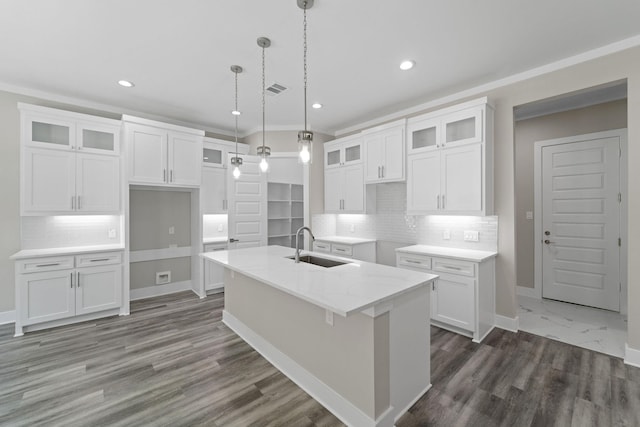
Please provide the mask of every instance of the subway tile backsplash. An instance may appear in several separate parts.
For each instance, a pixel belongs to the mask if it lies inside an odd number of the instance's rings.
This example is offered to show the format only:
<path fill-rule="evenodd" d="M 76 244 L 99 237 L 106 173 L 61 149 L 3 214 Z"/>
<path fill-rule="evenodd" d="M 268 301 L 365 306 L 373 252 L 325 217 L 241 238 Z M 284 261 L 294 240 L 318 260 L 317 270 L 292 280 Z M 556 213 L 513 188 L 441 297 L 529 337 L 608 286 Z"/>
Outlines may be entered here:
<path fill-rule="evenodd" d="M 380 241 L 385 241 L 412 244 L 422 244 L 471 249 L 497 251 L 497 240 L 498 220 L 497 216 L 476 217 L 470 216 L 439 215 L 411 216 L 405 215 L 406 207 L 406 187 L 404 183 L 388 183 L 376 185 L 377 198 L 376 205 L 376 213 L 367 215 L 321 214 L 312 216 L 312 225 L 314 233 L 319 236 L 328 235 L 335 235 L 366 238 L 374 238 Z M 478 231 L 479 238 L 478 242 L 464 241 L 464 234 L 465 230 Z M 444 238 L 448 231 L 449 239 Z"/>
<path fill-rule="evenodd" d="M 121 217 L 117 215 L 71 215 L 67 216 L 36 216 L 32 217 L 24 216 L 21 221 L 21 249 L 41 249 L 46 248 L 117 244 L 122 243 L 121 226 Z M 116 233 L 114 238 L 109 237 L 109 233 L 112 229 Z"/>

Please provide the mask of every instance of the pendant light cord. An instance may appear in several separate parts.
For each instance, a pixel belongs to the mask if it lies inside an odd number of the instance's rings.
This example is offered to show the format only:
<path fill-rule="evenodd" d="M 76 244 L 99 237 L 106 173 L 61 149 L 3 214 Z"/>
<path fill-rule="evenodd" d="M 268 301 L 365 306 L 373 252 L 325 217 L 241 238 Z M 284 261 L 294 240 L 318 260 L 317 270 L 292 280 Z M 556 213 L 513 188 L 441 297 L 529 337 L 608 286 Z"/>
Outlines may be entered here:
<path fill-rule="evenodd" d="M 235 76 L 235 112 L 239 111 L 238 108 L 238 71 L 234 72 Z M 238 135 L 237 137 L 238 131 L 238 115 L 234 115 L 235 119 L 235 145 L 236 151 L 235 156 L 237 156 L 238 150 Z"/>
<path fill-rule="evenodd" d="M 307 131 L 307 30 L 306 3 L 305 1 L 303 11 L 303 44 L 304 82 L 304 130 Z"/>
<path fill-rule="evenodd" d="M 266 158 L 265 147 L 265 47 L 263 44 L 262 49 L 262 140 L 263 158 Z"/>

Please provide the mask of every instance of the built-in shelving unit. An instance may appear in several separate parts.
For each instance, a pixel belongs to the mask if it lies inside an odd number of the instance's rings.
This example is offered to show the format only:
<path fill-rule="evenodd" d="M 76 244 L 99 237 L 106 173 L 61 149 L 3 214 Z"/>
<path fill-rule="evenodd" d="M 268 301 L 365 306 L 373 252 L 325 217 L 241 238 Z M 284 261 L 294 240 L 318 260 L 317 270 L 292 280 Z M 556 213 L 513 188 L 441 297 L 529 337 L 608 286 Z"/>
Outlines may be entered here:
<path fill-rule="evenodd" d="M 274 182 L 268 182 L 268 244 L 291 247 L 295 247 L 295 233 L 304 223 L 303 185 Z"/>

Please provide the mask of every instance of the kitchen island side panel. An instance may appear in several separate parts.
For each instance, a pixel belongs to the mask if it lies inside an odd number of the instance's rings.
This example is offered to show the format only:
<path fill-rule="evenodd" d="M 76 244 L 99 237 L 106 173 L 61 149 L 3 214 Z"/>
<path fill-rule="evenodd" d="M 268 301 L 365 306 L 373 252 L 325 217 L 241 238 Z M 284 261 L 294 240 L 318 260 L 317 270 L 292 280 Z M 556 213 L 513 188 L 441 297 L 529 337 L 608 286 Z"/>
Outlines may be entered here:
<path fill-rule="evenodd" d="M 321 308 L 236 272 L 225 269 L 225 310 L 346 399 L 372 420 L 388 411 L 390 403 L 389 389 L 390 366 L 388 345 L 389 341 L 389 312 L 374 318 L 360 312 L 345 318 L 334 314 L 332 326 L 325 321 L 325 310 Z"/>

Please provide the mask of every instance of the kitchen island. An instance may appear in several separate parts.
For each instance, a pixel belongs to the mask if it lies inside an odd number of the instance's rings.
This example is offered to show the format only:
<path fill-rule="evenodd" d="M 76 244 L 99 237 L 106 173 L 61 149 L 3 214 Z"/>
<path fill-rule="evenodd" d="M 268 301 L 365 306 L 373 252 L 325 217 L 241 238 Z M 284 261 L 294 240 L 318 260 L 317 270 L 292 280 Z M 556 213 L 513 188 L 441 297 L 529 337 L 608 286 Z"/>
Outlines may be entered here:
<path fill-rule="evenodd" d="M 205 261 L 218 263 L 225 268 L 225 307 L 222 321 L 287 376 L 349 426 L 391 426 L 430 386 L 430 360 L 429 304 L 430 284 L 438 276 L 360 261 L 330 257 L 325 254 L 309 252 L 320 257 L 341 260 L 346 264 L 330 267 L 324 267 L 302 262 L 296 264 L 292 258 L 295 249 L 276 246 L 269 246 L 202 254 Z"/>

